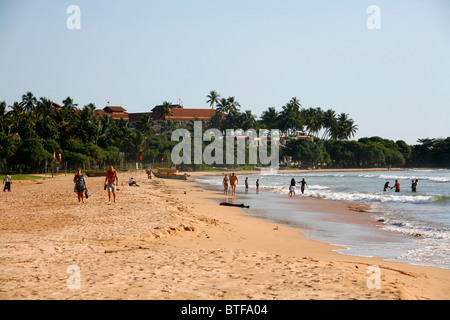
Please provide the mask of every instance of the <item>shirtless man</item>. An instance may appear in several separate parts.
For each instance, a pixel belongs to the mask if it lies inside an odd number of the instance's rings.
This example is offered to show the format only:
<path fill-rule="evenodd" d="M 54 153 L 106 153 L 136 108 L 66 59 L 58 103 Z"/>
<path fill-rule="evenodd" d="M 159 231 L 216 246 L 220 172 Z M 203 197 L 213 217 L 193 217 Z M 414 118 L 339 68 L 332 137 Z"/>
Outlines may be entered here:
<path fill-rule="evenodd" d="M 116 193 L 115 195 L 116 189 L 116 185 L 118 185 L 118 176 L 116 171 L 112 165 L 111 165 L 108 171 L 107 170 L 107 175 L 105 181 L 105 190 L 106 188 L 108 189 L 109 203 L 111 203 L 111 193 L 113 193 L 114 202 L 116 202 Z"/>
<path fill-rule="evenodd" d="M 232 195 L 235 195 L 236 191 L 236 187 L 238 182 L 238 178 L 237 177 L 233 172 L 230 177 L 230 184 L 232 188 Z"/>

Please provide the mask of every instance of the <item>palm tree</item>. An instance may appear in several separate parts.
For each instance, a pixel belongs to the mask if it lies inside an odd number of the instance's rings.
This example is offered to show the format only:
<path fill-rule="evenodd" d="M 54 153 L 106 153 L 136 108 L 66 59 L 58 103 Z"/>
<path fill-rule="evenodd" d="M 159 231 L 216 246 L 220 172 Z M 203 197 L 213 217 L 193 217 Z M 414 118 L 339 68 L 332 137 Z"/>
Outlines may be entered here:
<path fill-rule="evenodd" d="M 41 118 L 45 118 L 47 116 L 53 116 L 55 112 L 55 108 L 52 105 L 52 101 L 49 99 L 42 97 L 41 97 L 39 101 L 37 103 L 35 110 L 35 116 L 36 120 Z"/>
<path fill-rule="evenodd" d="M 166 117 L 169 117 L 173 115 L 173 112 L 172 107 L 173 109 L 172 103 L 167 101 L 164 101 L 162 105 L 161 114 L 162 117 L 165 121 Z"/>
<path fill-rule="evenodd" d="M 10 110 L 7 114 L 8 116 L 11 120 L 12 125 L 16 127 L 16 129 L 19 125 L 20 119 L 25 116 L 25 111 L 23 107 L 20 103 L 16 102 L 13 103 L 12 110 Z"/>
<path fill-rule="evenodd" d="M 295 97 L 294 97 L 290 100 L 290 104 L 295 108 L 299 111 L 302 106 L 300 102 L 300 100 L 299 100 Z"/>
<path fill-rule="evenodd" d="M 151 115 L 150 114 L 146 114 L 142 116 L 140 120 L 139 129 L 145 136 L 151 136 L 154 131 L 154 128 L 153 130 L 154 123 Z"/>
<path fill-rule="evenodd" d="M 123 140 L 123 144 L 122 147 L 123 149 L 128 151 L 135 155 L 136 162 L 138 158 L 138 157 L 143 155 L 146 149 L 146 140 L 144 136 L 140 131 L 133 131 L 135 132 L 131 132 L 127 138 Z"/>
<path fill-rule="evenodd" d="M 79 104 L 74 104 L 74 100 L 72 98 L 68 97 L 63 101 L 63 108 L 66 109 L 71 110 L 75 110 L 77 105 Z"/>
<path fill-rule="evenodd" d="M 24 109 L 24 111 L 29 112 L 33 112 L 35 109 L 37 104 L 37 100 L 35 96 L 30 92 L 25 93 L 27 94 L 22 95 L 22 100 L 20 104 Z"/>
<path fill-rule="evenodd" d="M 0 103 L 0 132 L 5 132 L 7 135 L 8 133 L 8 114 L 6 110 L 7 105 L 6 102 L 7 101 L 3 101 L 1 102 Z"/>
<path fill-rule="evenodd" d="M 322 126 L 325 130 L 322 136 L 322 139 L 324 139 L 326 135 L 330 135 L 330 132 L 331 128 L 335 126 L 337 122 L 335 111 L 331 109 L 329 109 L 323 113 L 322 124 Z"/>
<path fill-rule="evenodd" d="M 206 102 L 210 104 L 211 110 L 211 118 L 212 116 L 212 112 L 214 108 L 214 105 L 216 105 L 220 97 L 220 95 L 214 90 L 212 91 L 210 91 L 209 95 L 207 95 L 208 100 Z"/>
<path fill-rule="evenodd" d="M 240 105 L 236 99 L 234 98 L 236 97 L 229 97 L 227 100 L 229 106 L 229 110 L 228 113 L 235 113 L 239 112 Z"/>
<path fill-rule="evenodd" d="M 254 115 L 252 114 L 250 110 L 246 110 L 246 111 L 240 114 L 238 120 L 239 126 L 237 126 L 241 128 L 245 131 L 249 129 L 254 129 L 256 123 L 256 119 Z"/>
<path fill-rule="evenodd" d="M 228 113 L 230 109 L 228 100 L 225 98 L 221 98 L 216 104 L 216 111 L 220 113 L 226 114 Z"/>
<path fill-rule="evenodd" d="M 261 116 L 261 122 L 266 125 L 268 129 L 278 129 L 279 114 L 274 107 L 269 107 L 268 110 L 264 111 Z"/>
<path fill-rule="evenodd" d="M 301 117 L 304 123 L 308 130 L 308 133 L 311 134 L 317 133 L 322 129 L 323 117 L 323 111 L 319 108 L 309 108 L 307 109 L 303 109 L 301 113 Z"/>

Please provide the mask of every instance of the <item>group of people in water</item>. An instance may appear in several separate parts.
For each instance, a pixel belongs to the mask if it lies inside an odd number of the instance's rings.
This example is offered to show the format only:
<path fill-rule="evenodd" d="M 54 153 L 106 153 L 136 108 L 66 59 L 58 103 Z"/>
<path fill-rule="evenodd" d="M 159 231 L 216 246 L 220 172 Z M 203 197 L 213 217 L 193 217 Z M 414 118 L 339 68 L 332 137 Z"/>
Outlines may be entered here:
<path fill-rule="evenodd" d="M 389 185 L 389 181 L 386 182 L 384 186 L 383 191 L 387 192 L 389 188 L 392 189 L 396 188 L 395 189 L 395 192 L 400 192 L 400 182 L 399 184 L 398 180 L 395 180 L 394 186 L 390 187 Z M 412 192 L 416 192 L 417 191 L 418 179 L 413 179 L 411 182 L 411 188 Z"/>
<path fill-rule="evenodd" d="M 232 190 L 233 197 L 236 193 L 236 189 L 238 182 L 238 177 L 234 174 L 236 173 L 231 173 L 231 175 L 225 174 L 225 175 L 222 182 L 223 184 L 224 190 L 224 194 L 228 196 L 228 191 L 229 185 L 231 186 Z M 296 181 L 293 177 L 292 179 L 289 186 L 289 196 L 295 196 Z M 304 178 L 303 178 L 300 183 L 301 189 L 302 194 L 304 194 L 305 188 L 306 187 L 308 186 Z M 249 186 L 248 177 L 246 177 L 245 182 L 245 189 L 247 193 Z M 256 179 L 256 190 L 258 193 L 259 189 L 259 179 Z"/>
<path fill-rule="evenodd" d="M 235 173 L 231 173 L 231 175 L 225 174 L 223 181 L 224 190 L 224 194 L 228 195 L 228 185 L 230 185 L 232 189 L 232 195 L 236 195 L 236 187 L 238 183 L 238 178 Z M 395 192 L 400 192 L 400 183 L 396 179 L 393 187 L 389 186 L 389 181 L 386 182 L 384 186 L 383 191 L 387 192 L 389 188 L 390 190 L 395 188 Z M 295 196 L 296 186 L 297 183 L 294 178 L 292 178 L 289 187 L 289 197 Z M 417 192 L 418 179 L 413 179 L 411 182 L 411 188 L 412 192 Z M 305 189 L 308 185 L 304 178 L 300 182 L 300 189 L 302 194 L 304 195 Z M 248 183 L 248 177 L 246 177 L 245 182 L 245 188 L 247 192 L 249 186 Z M 259 191 L 259 178 L 256 181 L 256 190 Z"/>

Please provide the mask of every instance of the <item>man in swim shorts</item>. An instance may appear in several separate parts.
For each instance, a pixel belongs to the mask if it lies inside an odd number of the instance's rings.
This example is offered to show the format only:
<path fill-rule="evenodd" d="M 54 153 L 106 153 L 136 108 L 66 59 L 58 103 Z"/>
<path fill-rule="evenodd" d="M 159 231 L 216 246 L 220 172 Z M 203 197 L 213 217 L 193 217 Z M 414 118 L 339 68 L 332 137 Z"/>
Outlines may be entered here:
<path fill-rule="evenodd" d="M 301 190 L 302 194 L 304 194 L 305 186 L 307 186 L 307 184 L 304 178 L 303 178 L 301 182 Z"/>
<path fill-rule="evenodd" d="M 108 191 L 109 203 L 111 203 L 111 193 L 113 194 L 114 202 L 116 202 L 116 186 L 118 183 L 118 176 L 116 171 L 112 165 L 111 165 L 108 171 L 107 170 L 107 175 L 105 181 L 105 189 L 107 186 Z"/>

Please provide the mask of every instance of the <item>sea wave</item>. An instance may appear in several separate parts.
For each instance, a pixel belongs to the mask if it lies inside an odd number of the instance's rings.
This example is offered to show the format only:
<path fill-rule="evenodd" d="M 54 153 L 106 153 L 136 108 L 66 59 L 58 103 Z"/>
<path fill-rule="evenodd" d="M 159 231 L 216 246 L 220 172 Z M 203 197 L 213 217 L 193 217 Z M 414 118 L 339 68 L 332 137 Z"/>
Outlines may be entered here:
<path fill-rule="evenodd" d="M 417 238 L 426 238 L 440 240 L 450 240 L 450 231 L 446 228 L 439 228 L 428 226 L 423 226 L 417 225 L 413 223 L 404 221 L 399 221 L 391 218 L 385 217 L 379 217 L 378 221 L 383 223 L 383 229 L 398 232 L 406 235 L 413 236 Z"/>
<path fill-rule="evenodd" d="M 350 192 L 311 192 L 309 195 L 313 197 L 318 197 L 333 200 L 343 201 L 358 202 L 389 202 L 406 203 L 423 204 L 430 203 L 436 200 L 438 198 L 435 196 L 418 196 L 402 195 L 382 194 L 372 193 Z"/>
<path fill-rule="evenodd" d="M 436 182 L 450 182 L 450 177 L 440 177 L 420 176 L 403 176 L 399 175 L 381 174 L 360 174 L 359 177 L 368 178 L 376 178 L 386 180 L 411 180 L 415 179 L 422 180 L 426 180 Z"/>

